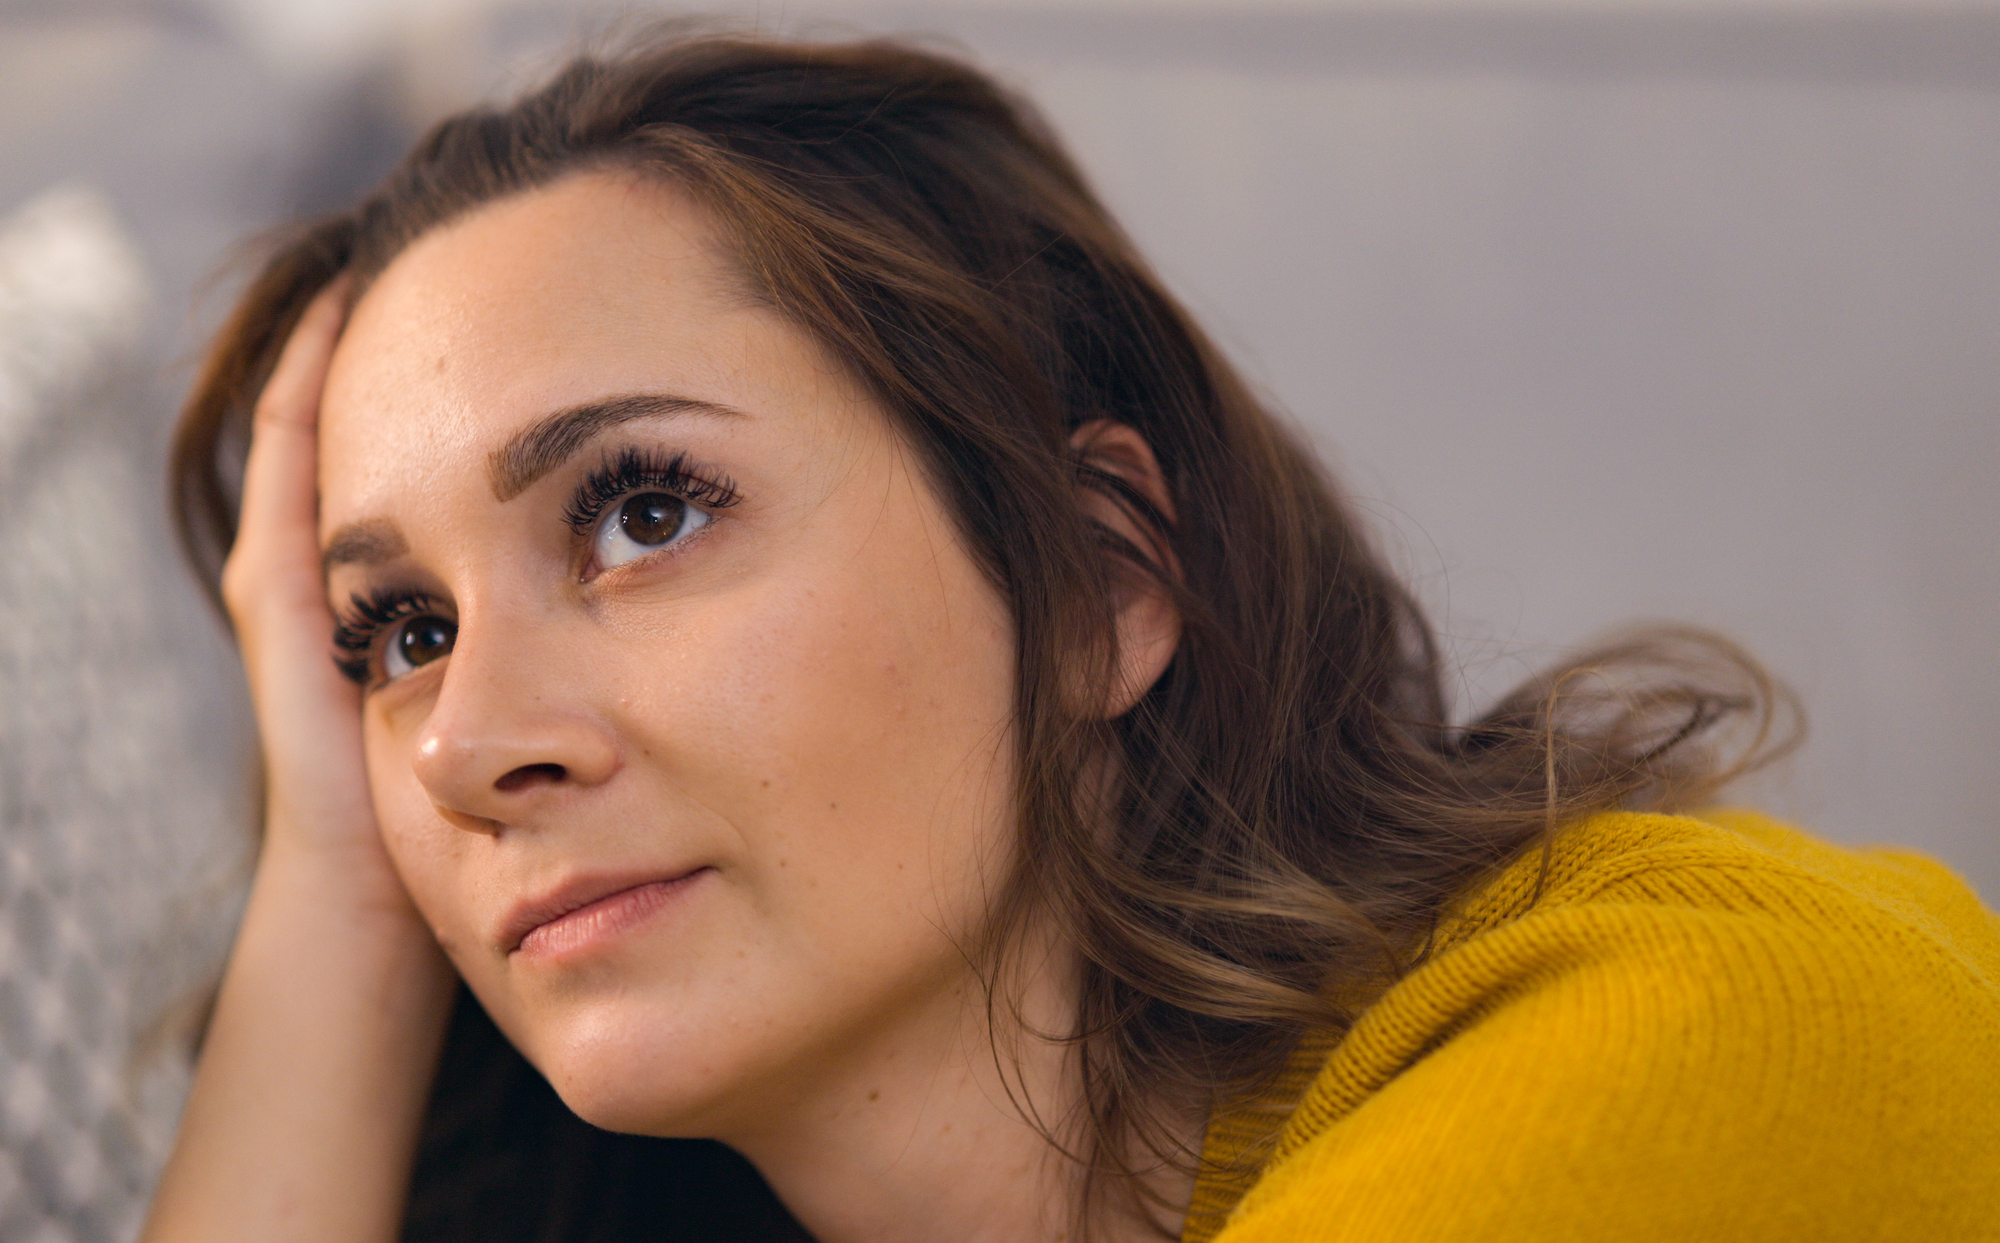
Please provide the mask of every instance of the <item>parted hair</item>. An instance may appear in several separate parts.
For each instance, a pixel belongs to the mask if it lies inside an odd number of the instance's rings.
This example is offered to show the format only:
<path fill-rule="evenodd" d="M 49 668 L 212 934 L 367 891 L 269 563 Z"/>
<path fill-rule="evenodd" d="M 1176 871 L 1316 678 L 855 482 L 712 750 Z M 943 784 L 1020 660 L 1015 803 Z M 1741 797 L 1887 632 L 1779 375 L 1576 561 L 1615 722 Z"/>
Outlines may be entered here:
<path fill-rule="evenodd" d="M 1019 1103 L 1077 1163 L 1084 1227 L 1113 1198 L 1143 1204 L 1140 1174 L 1162 1162 L 1194 1166 L 1189 1123 L 1258 1094 L 1307 1032 L 1341 1032 L 1370 999 L 1417 963 L 1454 898 L 1595 809 L 1689 805 L 1791 742 L 1796 716 L 1787 693 L 1725 639 L 1685 628 L 1637 631 L 1564 661 L 1469 719 L 1456 719 L 1435 635 L 1327 474 L 1161 286 L 1034 109 L 961 60 L 896 42 L 808 43 L 663 28 L 611 55 L 580 57 L 519 101 L 443 120 L 363 203 L 288 234 L 251 282 L 209 356 L 178 431 L 172 477 L 181 535 L 211 584 L 235 534 L 236 494 L 252 406 L 282 344 L 314 293 L 344 273 L 359 293 L 411 240 L 484 204 L 589 169 L 659 176 L 712 212 L 746 289 L 812 336 L 864 384 L 923 463 L 967 548 L 1011 608 L 1015 637 L 1019 847 L 976 955 L 997 1013 L 1027 920 L 1048 920 L 1080 960 L 1080 1010 L 1069 1043 L 1082 1089 L 1079 1114 L 1056 1118 Z M 572 1182 L 540 1197 L 450 1168 L 479 1160 L 479 1135 L 554 1147 L 616 1144 L 533 1104 L 505 1052 L 475 1014 L 456 1023 L 412 1200 L 411 1237 L 612 1237 L 611 1207 L 659 1195 L 661 1166 L 718 1159 L 670 1144 L 649 1156 L 543 1161 Z M 1166 671 L 1126 713 L 1101 719 L 1116 660 L 1115 602 L 1141 574 L 1178 605 L 1183 638 Z M 1070 446 L 1076 428 L 1106 418 L 1134 427 L 1155 451 L 1171 498 L 1171 514 Z M 743 1201 L 729 1228 L 757 1238 L 793 1230 L 750 1175 L 704 1182 Z M 1094 488 L 1158 542 L 1144 548 L 1087 517 L 1077 489 Z"/>

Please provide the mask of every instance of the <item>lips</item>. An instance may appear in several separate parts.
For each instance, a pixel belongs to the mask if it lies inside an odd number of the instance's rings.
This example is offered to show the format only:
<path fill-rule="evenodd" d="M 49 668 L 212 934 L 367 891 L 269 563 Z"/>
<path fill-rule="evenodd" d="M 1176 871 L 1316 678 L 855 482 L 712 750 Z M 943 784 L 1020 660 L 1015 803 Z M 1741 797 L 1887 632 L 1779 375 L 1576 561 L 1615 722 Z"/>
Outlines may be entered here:
<path fill-rule="evenodd" d="M 579 878 L 537 898 L 519 904 L 506 921 L 497 940 L 506 954 L 524 953 L 536 957 L 558 955 L 622 931 L 645 919 L 710 868 L 705 867 L 666 877 Z"/>

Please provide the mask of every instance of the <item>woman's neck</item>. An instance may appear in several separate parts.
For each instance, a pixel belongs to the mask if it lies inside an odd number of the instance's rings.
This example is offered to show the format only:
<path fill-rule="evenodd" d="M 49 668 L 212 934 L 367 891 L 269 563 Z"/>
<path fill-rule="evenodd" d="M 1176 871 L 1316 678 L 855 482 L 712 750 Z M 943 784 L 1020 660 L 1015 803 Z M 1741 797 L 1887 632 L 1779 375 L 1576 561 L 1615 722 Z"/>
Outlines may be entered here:
<path fill-rule="evenodd" d="M 723 1139 L 752 1161 L 802 1224 L 822 1243 L 1051 1243 L 1072 1237 L 1082 1181 L 1075 1162 L 1058 1151 L 1030 1116 L 1048 1125 L 1074 1153 L 1088 1141 L 1073 1123 L 1085 1115 L 1071 1047 L 1031 1033 L 1068 1031 L 1074 991 L 1048 979 L 1029 980 L 1018 995 L 1018 1007 L 997 1003 L 990 1019 L 983 990 L 972 973 L 894 1025 L 884 1025 L 836 1065 L 817 1068 L 810 1084 L 798 1085 L 782 1107 Z M 1161 1237 L 1135 1213 L 1112 1209 L 1112 1218 L 1094 1221 L 1092 1238 L 1120 1243 Z M 1191 1178 L 1169 1173 L 1150 1188 L 1169 1203 L 1184 1206 L 1192 1192 Z M 1113 1195 L 1108 1206 L 1124 1205 L 1129 1198 Z"/>

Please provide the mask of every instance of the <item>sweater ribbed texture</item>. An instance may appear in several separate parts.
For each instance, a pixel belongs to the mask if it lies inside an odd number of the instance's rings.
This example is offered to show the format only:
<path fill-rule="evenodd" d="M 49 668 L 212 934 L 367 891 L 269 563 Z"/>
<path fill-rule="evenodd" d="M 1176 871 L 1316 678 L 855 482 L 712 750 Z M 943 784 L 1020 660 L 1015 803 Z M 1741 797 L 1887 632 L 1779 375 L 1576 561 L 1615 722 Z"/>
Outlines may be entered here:
<path fill-rule="evenodd" d="M 1343 1040 L 1306 1040 L 1267 1097 L 1214 1118 L 1184 1243 L 1422 1243 L 1427 1240 L 1753 1243 L 2000 1240 L 2000 921 L 1946 868 L 1907 851 L 1838 849 L 1752 813 L 1720 810 L 1696 817 L 1607 812 L 1579 824 L 1471 894 L 1442 926 L 1433 955 L 1368 1008 Z M 1263 1149 L 1260 1169 L 1226 1176 Z"/>

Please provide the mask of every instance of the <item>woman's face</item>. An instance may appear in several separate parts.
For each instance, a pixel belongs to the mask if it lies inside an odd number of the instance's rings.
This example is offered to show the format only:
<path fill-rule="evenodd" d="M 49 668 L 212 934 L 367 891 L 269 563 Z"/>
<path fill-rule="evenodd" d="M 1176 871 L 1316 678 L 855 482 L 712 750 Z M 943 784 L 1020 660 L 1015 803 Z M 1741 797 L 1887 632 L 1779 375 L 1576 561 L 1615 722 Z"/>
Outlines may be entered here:
<path fill-rule="evenodd" d="M 1007 611 L 884 414 L 807 336 L 742 294 L 705 215 L 676 191 L 629 177 L 591 173 L 499 203 L 419 239 L 361 298 L 339 344 L 323 399 L 320 476 L 330 593 L 366 673 L 365 730 L 372 791 L 387 845 L 418 907 L 497 1022 L 585 1118 L 618 1129 L 668 1134 L 741 1133 L 841 1067 L 893 1055 L 898 1034 L 956 1019 L 971 980 L 963 956 L 1012 860 L 1012 627 Z"/>

